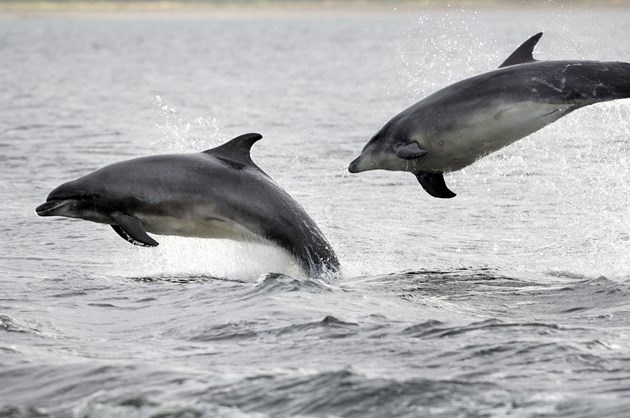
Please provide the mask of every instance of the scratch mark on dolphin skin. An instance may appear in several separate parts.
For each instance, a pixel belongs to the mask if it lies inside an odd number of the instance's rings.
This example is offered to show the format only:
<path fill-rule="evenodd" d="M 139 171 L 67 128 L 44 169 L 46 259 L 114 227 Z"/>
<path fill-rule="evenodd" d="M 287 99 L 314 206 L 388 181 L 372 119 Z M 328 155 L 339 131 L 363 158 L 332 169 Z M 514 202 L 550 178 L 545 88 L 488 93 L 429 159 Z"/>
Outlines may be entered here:
<path fill-rule="evenodd" d="M 563 91 L 562 89 L 555 86 L 551 83 L 536 77 L 534 78 L 532 78 L 532 80 L 548 87 L 558 92 L 562 92 Z"/>

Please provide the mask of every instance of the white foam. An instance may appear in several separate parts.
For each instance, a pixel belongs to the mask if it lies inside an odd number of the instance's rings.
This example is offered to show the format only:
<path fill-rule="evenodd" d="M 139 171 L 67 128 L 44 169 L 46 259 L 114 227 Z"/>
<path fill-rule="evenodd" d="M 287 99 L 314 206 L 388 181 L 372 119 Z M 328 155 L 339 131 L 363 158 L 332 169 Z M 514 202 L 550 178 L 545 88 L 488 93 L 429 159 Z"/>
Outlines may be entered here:
<path fill-rule="evenodd" d="M 275 246 L 214 239 L 201 239 L 166 236 L 161 236 L 156 238 L 161 244 L 156 248 L 145 248 L 133 247 L 131 252 L 127 246 L 124 256 L 114 266 L 117 275 L 132 277 L 187 277 L 206 276 L 222 278 L 233 280 L 254 281 L 261 275 L 270 272 L 296 276 L 302 275 L 301 271 L 291 256 L 285 251 Z"/>

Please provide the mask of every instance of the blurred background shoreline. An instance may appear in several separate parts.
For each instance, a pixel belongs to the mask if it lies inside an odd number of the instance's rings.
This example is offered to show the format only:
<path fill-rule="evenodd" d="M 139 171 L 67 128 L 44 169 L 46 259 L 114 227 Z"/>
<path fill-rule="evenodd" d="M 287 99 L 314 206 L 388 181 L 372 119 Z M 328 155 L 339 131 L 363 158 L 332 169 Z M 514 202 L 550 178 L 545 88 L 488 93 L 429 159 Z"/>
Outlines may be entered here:
<path fill-rule="evenodd" d="M 630 0 L 568 1 L 531 0 L 527 1 L 511 0 L 504 1 L 496 0 L 435 0 L 431 1 L 421 0 L 409 1 L 391 0 L 344 0 L 336 1 L 324 0 L 320 1 L 306 0 L 214 0 L 136 1 L 112 0 L 96 1 L 63 0 L 57 1 L 17 0 L 0 0 L 0 15 L 11 16 L 19 15 L 30 16 L 47 15 L 88 16 L 92 14 L 122 15 L 135 14 L 160 16 L 162 15 L 175 16 L 179 14 L 187 16 L 214 16 L 223 17 L 248 15 L 291 16 L 309 14 L 370 13 L 396 12 L 466 8 L 485 9 L 516 9 L 611 8 L 630 9 Z"/>

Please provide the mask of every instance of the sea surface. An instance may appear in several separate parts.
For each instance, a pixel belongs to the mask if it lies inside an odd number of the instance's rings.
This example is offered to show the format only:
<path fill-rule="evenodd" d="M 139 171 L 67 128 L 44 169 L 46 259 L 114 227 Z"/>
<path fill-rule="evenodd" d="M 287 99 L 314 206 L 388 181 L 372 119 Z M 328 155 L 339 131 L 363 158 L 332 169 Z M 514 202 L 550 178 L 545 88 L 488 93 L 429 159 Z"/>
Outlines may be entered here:
<path fill-rule="evenodd" d="M 630 60 L 630 9 L 573 8 L 559 2 L 555 7 L 537 8 L 334 11 L 323 13 L 199 15 L 86 14 L 0 15 L 0 417 L 542 417 L 630 417 L 630 100 L 589 106 L 445 179 L 457 197 L 448 201 L 429 197 L 410 173 L 375 171 L 352 175 L 345 170 L 372 135 L 392 116 L 432 92 L 462 78 L 494 69 L 527 37 L 545 31 L 535 54 L 538 59 Z M 305 207 L 335 248 L 343 268 L 340 277 L 306 278 L 283 250 L 258 244 L 159 236 L 160 247 L 148 249 L 129 245 L 105 225 L 61 218 L 39 218 L 34 210 L 54 187 L 110 163 L 142 155 L 205 150 L 245 132 L 260 132 L 265 137 L 252 148 L 253 160 Z"/>

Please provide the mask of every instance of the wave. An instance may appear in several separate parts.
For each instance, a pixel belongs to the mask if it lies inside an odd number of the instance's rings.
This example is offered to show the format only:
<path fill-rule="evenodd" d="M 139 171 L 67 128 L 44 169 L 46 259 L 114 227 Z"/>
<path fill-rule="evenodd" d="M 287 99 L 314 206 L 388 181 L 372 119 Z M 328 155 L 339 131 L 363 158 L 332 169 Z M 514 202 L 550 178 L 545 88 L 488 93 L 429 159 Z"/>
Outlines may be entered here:
<path fill-rule="evenodd" d="M 255 293 L 296 292 L 294 291 L 319 292 L 329 292 L 333 290 L 332 286 L 322 279 L 306 278 L 294 277 L 282 274 L 274 273 L 268 273 L 261 276 L 255 285 L 254 290 Z"/>
<path fill-rule="evenodd" d="M 341 338 L 356 334 L 359 328 L 359 324 L 340 320 L 333 316 L 327 315 L 321 321 L 316 321 L 293 324 L 282 327 L 277 327 L 267 328 L 265 322 L 241 321 L 222 324 L 205 328 L 200 332 L 194 334 L 188 338 L 193 341 L 211 341 L 238 340 L 281 337 L 289 335 L 316 336 L 322 338 Z"/>
<path fill-rule="evenodd" d="M 32 334 L 42 334 L 42 326 L 38 323 L 34 321 L 24 320 L 19 319 L 8 315 L 0 315 L 0 331 L 23 333 Z"/>
<path fill-rule="evenodd" d="M 217 388 L 210 387 L 205 389 L 205 393 L 198 394 L 204 399 L 231 406 L 236 406 L 246 411 L 258 411 L 274 416 L 342 416 L 346 417 L 423 416 L 435 415 L 438 410 L 444 416 L 461 416 L 475 410 L 492 409 L 496 408 L 496 402 L 491 398 L 509 396 L 507 391 L 494 384 L 485 382 L 468 382 L 446 379 L 415 378 L 398 380 L 394 379 L 372 378 L 352 369 L 342 369 L 290 377 L 259 376 L 242 381 L 227 387 Z"/>

